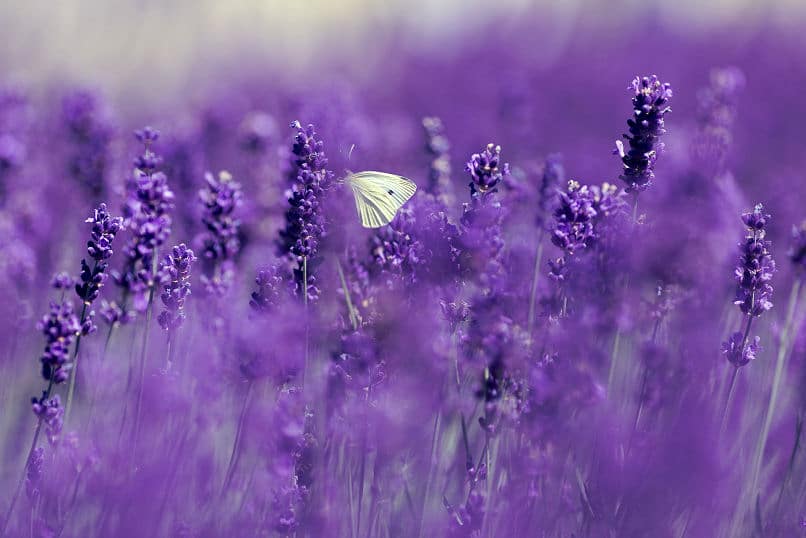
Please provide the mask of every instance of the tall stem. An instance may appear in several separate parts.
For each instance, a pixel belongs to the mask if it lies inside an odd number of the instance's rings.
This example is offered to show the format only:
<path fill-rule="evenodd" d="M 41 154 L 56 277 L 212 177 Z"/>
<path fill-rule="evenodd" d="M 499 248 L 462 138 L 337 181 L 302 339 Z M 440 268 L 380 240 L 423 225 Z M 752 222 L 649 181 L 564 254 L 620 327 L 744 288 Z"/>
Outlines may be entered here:
<path fill-rule="evenodd" d="M 239 420 L 237 425 L 235 437 L 224 481 L 222 486 L 221 495 L 225 495 L 234 474 L 240 455 L 240 448 L 243 428 L 247 414 L 248 406 L 251 397 L 253 382 L 249 381 L 246 393 L 239 416 Z"/>
<path fill-rule="evenodd" d="M 7 512 L 0 528 L 0 538 L 4 536 L 8 525 L 13 514 L 13 511 L 22 489 L 29 464 L 33 453 L 36 447 L 41 430 L 42 420 L 38 418 L 37 424 L 31 444 L 26 457 L 22 473 L 18 482 Z M 53 385 L 53 380 L 51 379 L 45 392 L 44 397 L 46 401 L 50 396 Z"/>
<path fill-rule="evenodd" d="M 153 308 L 153 304 L 154 290 L 156 285 L 155 280 L 157 260 L 157 254 L 155 250 L 151 273 L 151 285 L 150 285 L 143 342 L 140 355 L 137 396 L 137 402 L 135 410 L 134 423 L 134 431 L 132 449 L 132 461 L 135 458 L 140 429 L 141 419 L 142 396 L 143 390 L 145 371 L 146 353 L 147 355 Z"/>
<path fill-rule="evenodd" d="M 82 333 L 80 331 L 76 338 L 76 342 L 72 362 L 72 367 L 69 376 L 69 382 L 67 399 L 63 421 L 64 426 L 66 427 L 68 423 L 68 419 L 72 406 L 77 375 L 79 351 L 82 337 Z M 80 320 L 80 324 L 83 331 L 83 326 L 86 320 L 85 318 L 89 304 L 85 301 L 83 304 Z M 97 267 L 97 262 L 95 264 Z"/>
<path fill-rule="evenodd" d="M 529 310 L 527 324 L 527 332 L 530 345 L 532 342 L 532 334 L 535 318 L 535 310 L 539 276 L 543 250 L 543 237 L 544 233 L 542 228 L 538 238 L 537 250 L 536 251 L 531 288 Z"/>
<path fill-rule="evenodd" d="M 780 339 L 773 382 L 763 425 L 756 449 L 751 485 L 751 493 L 755 491 L 757 486 L 765 448 L 779 394 L 779 391 L 789 347 L 790 332 L 800 290 L 801 280 L 797 279 L 793 285 L 789 298 L 785 323 Z"/>

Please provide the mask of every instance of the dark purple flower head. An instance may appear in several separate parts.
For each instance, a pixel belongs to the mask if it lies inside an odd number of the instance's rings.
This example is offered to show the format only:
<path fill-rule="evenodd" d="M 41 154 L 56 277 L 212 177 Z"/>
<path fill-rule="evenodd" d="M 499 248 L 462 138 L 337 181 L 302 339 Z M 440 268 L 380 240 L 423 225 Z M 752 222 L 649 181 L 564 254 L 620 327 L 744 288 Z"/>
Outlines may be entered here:
<path fill-rule="evenodd" d="M 54 275 L 51 280 L 51 287 L 58 290 L 64 290 L 73 288 L 77 280 L 66 272 L 61 272 Z"/>
<path fill-rule="evenodd" d="M 202 279 L 206 292 L 221 295 L 231 286 L 233 274 L 232 264 L 241 247 L 240 232 L 241 221 L 233 214 L 242 205 L 242 193 L 240 184 L 234 180 L 229 172 L 221 171 L 217 178 L 209 172 L 205 174 L 205 188 L 199 191 L 199 198 L 203 210 L 202 221 L 206 228 L 199 240 L 202 246 L 202 257 L 204 265 L 204 273 Z"/>
<path fill-rule="evenodd" d="M 42 398 L 32 398 L 32 411 L 45 425 L 45 431 L 49 441 L 53 446 L 58 441 L 58 437 L 62 430 L 63 424 L 64 409 L 61 405 L 60 398 L 58 394 L 48 399 L 47 393 L 43 392 Z"/>
<path fill-rule="evenodd" d="M 167 255 L 161 263 L 159 269 L 158 278 L 163 287 L 160 297 L 165 307 L 158 317 L 159 324 L 165 331 L 173 331 L 182 325 L 186 316 L 184 308 L 186 299 L 191 293 L 190 273 L 191 265 L 196 259 L 192 250 L 183 243 L 173 247 L 171 254 Z"/>
<path fill-rule="evenodd" d="M 124 325 L 133 320 L 136 315 L 135 311 L 126 309 L 114 301 L 108 302 L 102 299 L 100 311 L 101 315 L 109 325 Z"/>
<path fill-rule="evenodd" d="M 553 244 L 567 253 L 572 254 L 591 245 L 595 238 L 594 219 L 597 215 L 594 205 L 594 197 L 592 191 L 586 186 L 581 185 L 574 180 L 568 182 L 567 191 L 559 193 L 559 203 L 554 213 L 554 227 L 551 238 Z"/>
<path fill-rule="evenodd" d="M 313 125 L 308 125 L 304 130 L 298 121 L 290 125 L 297 130 L 292 150 L 295 173 L 295 181 L 289 194 L 289 205 L 285 217 L 285 228 L 281 231 L 278 246 L 278 256 L 290 258 L 298 266 L 294 271 L 294 278 L 297 288 L 297 295 L 301 297 L 304 291 L 303 277 L 304 273 L 303 266 L 306 265 L 308 276 L 312 276 L 312 258 L 317 257 L 320 241 L 325 234 L 326 220 L 322 212 L 321 199 L 325 191 L 330 185 L 333 178 L 333 173 L 326 169 L 327 159 L 324 154 L 322 141 L 317 138 Z M 316 300 L 318 293 L 306 293 L 307 300 Z M 312 285 L 309 279 L 308 286 Z"/>
<path fill-rule="evenodd" d="M 122 225 L 122 218 L 118 217 L 113 217 L 108 213 L 106 203 L 101 203 L 94 211 L 94 215 L 90 217 L 84 222 L 92 224 L 90 241 L 87 244 L 89 256 L 98 262 L 106 260 L 112 256 L 113 252 L 111 244 Z"/>
<path fill-rule="evenodd" d="M 801 274 L 806 273 L 806 220 L 804 220 L 799 227 L 797 226 L 793 226 L 792 231 L 792 236 L 791 245 L 788 254 L 797 271 Z"/>
<path fill-rule="evenodd" d="M 756 336 L 748 342 L 742 332 L 737 331 L 731 334 L 728 340 L 722 344 L 722 352 L 726 357 L 728 361 L 738 368 L 747 364 L 756 358 L 758 353 L 761 349 L 760 342 L 760 338 Z"/>
<path fill-rule="evenodd" d="M 466 169 L 471 175 L 471 181 L 469 184 L 471 191 L 471 198 L 474 203 L 477 201 L 486 202 L 493 193 L 497 192 L 497 187 L 510 172 L 509 164 L 500 162 L 501 147 L 490 142 L 482 152 L 472 155 L 470 161 L 467 162 Z"/>
<path fill-rule="evenodd" d="M 75 285 L 76 293 L 85 305 L 89 305 L 95 301 L 107 277 L 106 271 L 108 267 L 107 260 L 113 255 L 112 243 L 122 224 L 122 219 L 118 217 L 112 217 L 107 211 L 106 205 L 102 203 L 94 210 L 94 215 L 85 221 L 92 224 L 91 237 L 87 244 L 87 252 L 94 261 L 92 266 L 83 258 L 81 262 L 80 282 Z M 94 326 L 90 324 L 88 331 L 94 330 Z"/>
<path fill-rule="evenodd" d="M 649 186 L 654 178 L 654 167 L 657 156 L 663 149 L 663 144 L 658 140 L 666 131 L 664 127 L 664 117 L 671 109 L 668 104 L 672 96 L 671 86 L 667 83 L 662 83 L 656 75 L 645 77 L 636 77 L 627 88 L 633 93 L 633 117 L 628 120 L 629 133 L 623 135 L 629 146 L 626 151 L 622 141 L 617 141 L 617 151 L 623 163 L 624 171 L 620 177 L 627 185 L 626 192 L 641 192 Z"/>
<path fill-rule="evenodd" d="M 742 215 L 742 220 L 749 230 L 744 243 L 740 244 L 741 254 L 735 272 L 737 283 L 737 291 L 734 303 L 740 306 L 743 313 L 752 316 L 759 316 L 773 306 L 771 299 L 773 288 L 770 282 L 776 269 L 774 261 L 769 251 L 771 243 L 765 239 L 766 232 L 765 227 L 771 215 L 763 214 L 763 205 L 757 204 L 753 211 Z"/>
<path fill-rule="evenodd" d="M 69 378 L 70 360 L 70 348 L 81 329 L 80 323 L 74 312 L 72 303 L 67 300 L 61 303 L 51 302 L 49 313 L 40 320 L 37 327 L 45 337 L 45 349 L 40 359 L 42 366 L 42 374 L 45 379 L 56 384 L 62 383 Z"/>

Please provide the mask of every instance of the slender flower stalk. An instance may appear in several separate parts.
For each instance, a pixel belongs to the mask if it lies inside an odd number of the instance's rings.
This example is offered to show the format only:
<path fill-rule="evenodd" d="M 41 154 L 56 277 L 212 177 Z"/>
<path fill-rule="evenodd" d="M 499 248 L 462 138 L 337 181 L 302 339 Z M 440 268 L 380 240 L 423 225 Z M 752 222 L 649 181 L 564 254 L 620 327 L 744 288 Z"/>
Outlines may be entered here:
<path fill-rule="evenodd" d="M 0 536 L 3 536 L 13 514 L 14 509 L 25 480 L 26 474 L 35 452 L 43 423 L 45 424 L 48 437 L 52 444 L 55 444 L 63 425 L 63 409 L 58 395 L 51 397 L 54 386 L 65 382 L 68 378 L 71 367 L 70 348 L 82 329 L 70 301 L 59 303 L 51 302 L 49 313 L 42 318 L 36 327 L 45 335 L 45 348 L 40 358 L 42 376 L 48 383 L 40 398 L 32 398 L 32 410 L 37 419 L 37 423 L 31 444 L 26 456 L 22 475 L 19 480 L 4 519 L 0 528 Z"/>
<path fill-rule="evenodd" d="M 757 204 L 752 212 L 744 213 L 741 218 L 747 229 L 747 234 L 744 242 L 740 244 L 740 252 L 739 263 L 734 271 L 737 284 L 736 297 L 733 304 L 738 305 L 744 316 L 742 323 L 744 327 L 733 333 L 722 345 L 722 352 L 733 367 L 722 423 L 723 430 L 728 417 L 738 370 L 755 359 L 760 349 L 760 340 L 759 336 L 749 339 L 752 321 L 773 307 L 771 300 L 773 290 L 771 279 L 776 269 L 774 261 L 769 251 L 771 243 L 765 239 L 767 224 L 771 216 L 763 212 L 763 205 Z"/>
<path fill-rule="evenodd" d="M 108 213 L 106 204 L 101 203 L 92 216 L 84 222 L 92 224 L 91 237 L 87 244 L 87 251 L 93 262 L 92 268 L 86 260 L 82 259 L 81 265 L 80 282 L 75 285 L 76 293 L 83 304 L 82 311 L 79 320 L 83 330 L 77 335 L 73 359 L 73 366 L 70 377 L 65 415 L 65 423 L 70 414 L 77 376 L 77 370 L 81 337 L 95 331 L 94 312 L 91 308 L 98 296 L 107 278 L 108 260 L 113 255 L 112 244 L 122 225 L 122 219 L 118 217 L 113 217 Z"/>

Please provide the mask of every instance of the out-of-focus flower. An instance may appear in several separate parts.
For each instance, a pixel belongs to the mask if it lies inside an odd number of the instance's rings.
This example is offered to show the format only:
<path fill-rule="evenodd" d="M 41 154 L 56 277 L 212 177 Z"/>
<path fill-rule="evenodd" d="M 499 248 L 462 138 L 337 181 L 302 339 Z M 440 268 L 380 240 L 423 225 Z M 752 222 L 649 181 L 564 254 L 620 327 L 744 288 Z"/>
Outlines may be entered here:
<path fill-rule="evenodd" d="M 544 229 L 547 223 L 547 219 L 552 215 L 557 204 L 558 195 L 558 191 L 561 185 L 565 184 L 565 171 L 560 154 L 552 154 L 546 158 L 543 168 L 539 192 L 538 205 L 536 217 L 536 224 L 539 229 Z"/>
<path fill-rule="evenodd" d="M 791 240 L 791 245 L 788 254 L 793 264 L 800 275 L 806 274 L 806 220 L 804 220 L 800 226 L 793 226 Z"/>
<path fill-rule="evenodd" d="M 101 97 L 96 93 L 86 90 L 77 90 L 65 96 L 62 101 L 62 117 L 72 140 L 73 147 L 68 166 L 70 174 L 87 188 L 92 195 L 97 198 L 103 197 L 106 187 L 106 175 L 110 160 L 109 147 L 112 139 L 113 127 Z"/>
<path fill-rule="evenodd" d="M 431 160 L 429 171 L 429 180 L 427 191 L 438 198 L 447 206 L 451 206 L 453 202 L 453 196 L 451 180 L 450 147 L 449 141 L 445 134 L 444 126 L 441 119 L 437 117 L 424 117 L 422 123 L 426 137 L 426 150 Z"/>
<path fill-rule="evenodd" d="M 668 104 L 673 95 L 670 84 L 661 82 L 656 75 L 637 77 L 627 87 L 633 94 L 633 117 L 628 120 L 629 132 L 623 136 L 630 146 L 626 151 L 622 141 L 616 141 L 618 153 L 625 168 L 620 178 L 627 184 L 626 192 L 641 192 L 649 186 L 654 178 L 654 167 L 658 154 L 664 149 L 659 137 L 665 134 L 664 117 L 671 109 Z"/>
<path fill-rule="evenodd" d="M 208 294 L 223 295 L 232 284 L 234 258 L 239 254 L 241 245 L 240 234 L 241 221 L 233 214 L 242 205 L 242 192 L 240 184 L 234 180 L 229 172 L 221 171 L 217 178 L 210 173 L 205 174 L 205 188 L 198 192 L 203 209 L 202 221 L 206 228 L 200 239 L 202 247 L 201 254 L 205 274 L 200 278 Z"/>

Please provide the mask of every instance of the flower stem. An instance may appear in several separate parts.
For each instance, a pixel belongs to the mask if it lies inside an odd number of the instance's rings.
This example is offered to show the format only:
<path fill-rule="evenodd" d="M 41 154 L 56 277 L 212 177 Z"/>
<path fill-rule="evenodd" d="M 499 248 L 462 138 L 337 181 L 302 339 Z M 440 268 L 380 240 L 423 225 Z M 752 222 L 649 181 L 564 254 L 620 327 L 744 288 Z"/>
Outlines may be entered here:
<path fill-rule="evenodd" d="M 76 342 L 74 350 L 70 374 L 67 399 L 63 421 L 64 427 L 67 426 L 72 405 L 77 377 L 78 360 L 82 334 L 80 331 L 76 338 Z M 89 304 L 85 301 L 83 304 L 80 320 L 80 324 L 82 328 L 86 320 L 85 318 Z"/>
<path fill-rule="evenodd" d="M 225 495 L 233 477 L 238 462 L 240 458 L 240 448 L 242 437 L 243 428 L 247 414 L 248 406 L 252 393 L 253 382 L 249 381 L 240 413 L 234 441 L 224 481 L 222 485 L 221 496 Z"/>
<path fill-rule="evenodd" d="M 31 444 L 26 457 L 22 473 L 18 482 L 7 512 L 0 528 L 0 538 L 4 536 L 8 525 L 13 514 L 13 511 L 22 489 L 30 460 L 35 449 L 41 432 L 42 420 L 38 417 L 37 424 Z M 53 380 L 51 379 L 45 392 L 44 400 L 48 400 L 53 386 Z"/>
<path fill-rule="evenodd" d="M 527 324 L 527 332 L 530 346 L 532 342 L 532 334 L 535 318 L 535 310 L 539 276 L 543 250 L 543 232 L 542 229 L 538 237 L 537 248 L 533 273 L 533 277 L 531 287 L 530 300 Z"/>
<path fill-rule="evenodd" d="M 801 284 L 801 280 L 797 279 L 793 284 L 788 303 L 786 318 L 780 338 L 772 387 L 763 425 L 756 449 L 751 485 L 751 494 L 757 488 L 763 456 L 778 397 L 789 347 L 790 332 L 792 327 L 792 322 L 798 301 Z"/>
<path fill-rule="evenodd" d="M 141 422 L 141 417 L 142 397 L 145 373 L 146 353 L 147 355 L 153 308 L 153 301 L 155 285 L 153 281 L 156 270 L 156 261 L 157 257 L 155 252 L 154 263 L 152 269 L 152 282 L 150 287 L 143 341 L 140 357 L 139 366 L 139 381 L 137 391 L 137 400 L 134 418 L 134 428 L 132 450 L 132 460 L 135 459 L 140 428 Z"/>

